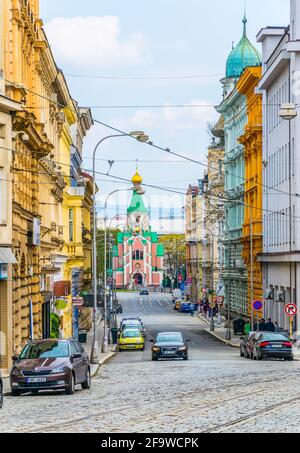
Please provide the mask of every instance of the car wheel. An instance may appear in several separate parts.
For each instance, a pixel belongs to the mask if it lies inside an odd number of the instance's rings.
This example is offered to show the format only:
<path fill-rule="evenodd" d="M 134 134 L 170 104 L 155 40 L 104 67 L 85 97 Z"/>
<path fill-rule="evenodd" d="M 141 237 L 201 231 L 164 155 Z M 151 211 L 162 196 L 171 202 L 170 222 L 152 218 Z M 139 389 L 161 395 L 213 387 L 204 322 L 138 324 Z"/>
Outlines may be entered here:
<path fill-rule="evenodd" d="M 262 355 L 260 354 L 257 355 L 257 360 L 260 361 L 264 360 L 263 359 Z"/>
<path fill-rule="evenodd" d="M 158 358 L 154 357 L 152 357 L 152 361 L 158 361 Z"/>
<path fill-rule="evenodd" d="M 75 392 L 75 378 L 73 373 L 72 373 L 69 386 L 66 388 L 65 393 L 68 395 L 73 395 Z"/>
<path fill-rule="evenodd" d="M 14 389 L 11 390 L 11 395 L 14 397 L 19 397 L 21 394 L 22 393 L 18 390 Z"/>
<path fill-rule="evenodd" d="M 189 360 L 189 358 L 187 354 L 183 359 L 185 361 Z"/>
<path fill-rule="evenodd" d="M 87 372 L 86 379 L 81 385 L 83 390 L 84 389 L 90 389 L 91 387 L 91 379 L 90 370 L 88 369 Z"/>
<path fill-rule="evenodd" d="M 39 390 L 32 390 L 31 393 L 35 395 L 38 394 Z"/>

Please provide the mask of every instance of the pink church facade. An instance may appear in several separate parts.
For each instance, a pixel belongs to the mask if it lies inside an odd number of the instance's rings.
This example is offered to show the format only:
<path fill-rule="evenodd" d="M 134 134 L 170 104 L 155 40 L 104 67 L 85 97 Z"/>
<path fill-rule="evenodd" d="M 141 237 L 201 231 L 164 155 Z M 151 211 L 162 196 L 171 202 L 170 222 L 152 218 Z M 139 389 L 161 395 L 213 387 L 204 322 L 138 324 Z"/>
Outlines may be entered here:
<path fill-rule="evenodd" d="M 117 242 L 114 248 L 113 268 L 117 289 L 125 288 L 130 289 L 143 286 L 160 287 L 163 281 L 163 266 L 164 248 L 159 242 L 157 233 L 151 231 L 148 212 L 144 204 L 141 190 L 142 177 L 137 173 L 132 179 L 135 188 L 133 192 L 132 199 L 127 211 L 127 223 L 125 231 L 118 233 Z"/>

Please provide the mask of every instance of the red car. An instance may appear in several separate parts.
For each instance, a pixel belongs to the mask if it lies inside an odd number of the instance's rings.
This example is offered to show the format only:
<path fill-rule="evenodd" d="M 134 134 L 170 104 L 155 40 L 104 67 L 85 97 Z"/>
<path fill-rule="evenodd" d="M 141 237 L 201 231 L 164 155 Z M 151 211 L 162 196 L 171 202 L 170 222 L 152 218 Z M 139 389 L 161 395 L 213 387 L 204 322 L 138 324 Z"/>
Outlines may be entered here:
<path fill-rule="evenodd" d="M 91 385 L 90 368 L 89 357 L 80 343 L 76 340 L 63 340 L 50 339 L 46 340 L 35 340 L 26 345 L 19 356 L 13 357 L 14 364 L 11 371 L 10 376 L 11 392 L 13 396 L 18 396 L 22 393 L 31 392 L 36 393 L 40 390 L 64 390 L 68 394 L 74 394 L 76 385 L 80 383 L 83 389 L 89 389 Z"/>

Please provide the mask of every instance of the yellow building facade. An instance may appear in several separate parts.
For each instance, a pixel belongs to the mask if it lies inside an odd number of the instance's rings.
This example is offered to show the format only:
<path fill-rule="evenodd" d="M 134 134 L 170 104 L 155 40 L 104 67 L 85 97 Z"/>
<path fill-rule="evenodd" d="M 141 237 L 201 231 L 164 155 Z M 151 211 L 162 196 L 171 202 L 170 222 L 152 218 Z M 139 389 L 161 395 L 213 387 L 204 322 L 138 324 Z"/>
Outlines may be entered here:
<path fill-rule="evenodd" d="M 69 170 L 72 166 L 72 148 L 82 150 L 83 139 L 92 122 L 90 109 L 80 109 L 70 95 L 64 76 L 57 67 L 39 16 L 39 0 L 0 0 L 0 17 L 2 28 L 0 34 L 2 54 L 0 60 L 3 77 L 0 81 L 3 87 L 3 95 L 9 104 L 5 111 L 6 115 L 13 113 L 10 127 L 8 117 L 8 139 L 3 142 L 9 151 L 4 168 L 12 182 L 6 189 L 11 206 L 7 206 L 9 226 L 0 234 L 1 244 L 11 247 L 12 257 L 7 281 L 0 281 L 0 294 L 5 285 L 8 289 L 5 307 L 1 299 L 0 314 L 5 313 L 1 327 L 5 332 L 7 348 L 0 368 L 8 369 L 11 363 L 10 358 L 13 352 L 19 352 L 30 338 L 47 338 L 50 333 L 50 312 L 53 307 L 53 288 L 55 283 L 67 279 L 71 285 L 70 269 L 77 267 L 86 272 L 87 284 L 91 265 L 90 246 L 88 234 L 83 244 L 83 231 L 91 232 L 90 215 L 85 212 L 91 205 L 91 180 L 82 176 L 83 187 L 76 187 Z M 62 320 L 62 336 L 70 336 L 72 332 L 72 300 L 70 291 L 68 307 L 60 313 Z M 74 239 L 70 241 L 70 209 L 74 209 Z"/>
<path fill-rule="evenodd" d="M 248 294 L 248 311 L 249 317 L 252 313 L 252 304 L 253 300 L 263 300 L 262 268 L 260 263 L 257 260 L 258 255 L 262 253 L 263 249 L 263 240 L 262 233 L 263 229 L 262 206 L 262 124 L 262 95 L 256 94 L 255 90 L 261 77 L 262 70 L 261 67 L 250 67 L 245 70 L 237 84 L 237 88 L 240 93 L 246 96 L 248 121 L 245 127 L 244 133 L 239 139 L 240 143 L 244 146 L 245 166 L 245 220 L 243 226 L 243 235 L 242 239 L 243 247 L 243 258 L 247 267 L 248 280 L 247 284 Z M 253 268 L 251 261 L 251 241 L 252 245 Z"/>

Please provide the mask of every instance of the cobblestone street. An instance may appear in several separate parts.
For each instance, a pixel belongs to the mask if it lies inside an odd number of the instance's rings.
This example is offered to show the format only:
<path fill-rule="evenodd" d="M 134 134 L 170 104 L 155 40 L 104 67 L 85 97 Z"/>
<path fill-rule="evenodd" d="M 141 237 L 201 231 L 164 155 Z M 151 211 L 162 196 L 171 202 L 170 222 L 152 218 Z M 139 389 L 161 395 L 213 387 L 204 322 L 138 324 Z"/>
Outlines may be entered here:
<path fill-rule="evenodd" d="M 4 407 L 0 414 L 0 432 L 7 432 L 129 432 L 177 433 L 222 432 L 300 432 L 300 391 L 299 362 L 264 361 L 257 362 L 239 358 L 239 350 L 220 343 L 203 330 L 206 326 L 197 318 L 175 312 L 168 296 L 151 296 L 142 299 L 136 296 L 122 302 L 127 314 L 137 313 L 143 317 L 147 327 L 148 339 L 159 330 L 180 330 L 191 339 L 190 348 L 190 358 L 189 362 L 173 361 L 151 362 L 150 342 L 144 352 L 120 352 L 104 366 L 94 380 L 90 391 L 78 390 L 74 396 L 50 393 L 42 393 L 38 395 L 24 395 L 19 398 L 6 397 Z"/>

